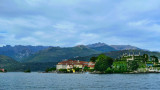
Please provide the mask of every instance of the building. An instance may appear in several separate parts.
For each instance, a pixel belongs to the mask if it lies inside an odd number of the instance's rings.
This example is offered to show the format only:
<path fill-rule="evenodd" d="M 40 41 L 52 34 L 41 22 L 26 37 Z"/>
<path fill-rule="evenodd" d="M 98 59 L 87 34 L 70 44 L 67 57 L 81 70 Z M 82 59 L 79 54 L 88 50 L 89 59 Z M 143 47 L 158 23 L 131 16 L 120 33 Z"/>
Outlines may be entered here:
<path fill-rule="evenodd" d="M 95 65 L 95 62 L 89 62 L 88 65 L 89 69 L 94 69 Z"/>
<path fill-rule="evenodd" d="M 0 72 L 5 72 L 5 70 L 4 69 L 0 69 Z"/>
<path fill-rule="evenodd" d="M 126 62 L 131 61 L 135 61 L 133 60 L 138 61 L 143 61 L 148 58 L 147 57 L 146 54 L 144 58 L 144 55 L 141 55 L 140 51 L 139 54 L 135 54 L 133 51 L 133 54 L 128 53 L 130 54 L 125 53 L 121 56 L 120 60 L 124 61 L 128 61 Z"/>
<path fill-rule="evenodd" d="M 66 60 L 68 61 L 63 61 L 58 63 L 56 66 L 56 68 L 57 70 L 62 69 L 73 69 L 74 67 L 83 69 L 85 66 L 88 66 L 88 62 L 84 61 L 74 60 Z"/>

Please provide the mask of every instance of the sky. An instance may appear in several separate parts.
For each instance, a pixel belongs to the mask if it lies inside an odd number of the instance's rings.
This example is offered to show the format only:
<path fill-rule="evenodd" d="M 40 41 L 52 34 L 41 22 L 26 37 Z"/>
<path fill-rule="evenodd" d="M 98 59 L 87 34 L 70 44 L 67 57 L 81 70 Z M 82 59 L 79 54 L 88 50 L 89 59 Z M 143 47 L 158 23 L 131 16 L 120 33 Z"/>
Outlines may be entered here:
<path fill-rule="evenodd" d="M 90 44 L 98 42 L 102 42 L 111 45 L 132 45 L 137 47 L 154 51 L 160 51 L 160 0 L 0 0 L 0 46 L 7 45 L 34 45 L 57 46 L 61 46 L 65 47 L 78 45 L 85 44 Z"/>

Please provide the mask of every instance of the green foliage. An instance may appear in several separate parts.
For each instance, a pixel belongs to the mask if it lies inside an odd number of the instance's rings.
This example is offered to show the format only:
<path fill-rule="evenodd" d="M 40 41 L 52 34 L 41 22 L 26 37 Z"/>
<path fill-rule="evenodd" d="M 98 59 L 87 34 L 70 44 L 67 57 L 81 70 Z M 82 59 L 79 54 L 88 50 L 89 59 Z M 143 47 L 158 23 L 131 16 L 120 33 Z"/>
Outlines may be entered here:
<path fill-rule="evenodd" d="M 73 73 L 73 70 L 71 69 L 68 71 L 66 72 L 70 73 Z"/>
<path fill-rule="evenodd" d="M 118 62 L 113 62 L 113 72 L 118 73 L 128 72 L 128 68 L 127 63 L 126 61 L 116 61 Z"/>
<path fill-rule="evenodd" d="M 89 69 L 86 65 L 83 70 L 86 71 Z"/>
<path fill-rule="evenodd" d="M 158 63 L 158 56 L 157 58 L 154 54 L 153 56 L 149 56 L 154 60 L 152 61 Z"/>
<path fill-rule="evenodd" d="M 95 66 L 95 70 L 97 71 L 104 72 L 109 66 L 110 68 L 113 62 L 113 59 L 103 54 L 102 54 L 98 56 Z"/>
<path fill-rule="evenodd" d="M 29 69 L 24 71 L 26 73 L 30 73 L 32 71 Z"/>
<path fill-rule="evenodd" d="M 95 69 L 88 69 L 89 72 L 91 72 L 95 71 Z"/>
<path fill-rule="evenodd" d="M 56 70 L 56 68 L 52 67 L 53 68 L 48 68 L 44 71 L 47 72 L 51 72 Z"/>
<path fill-rule="evenodd" d="M 90 60 L 92 62 L 96 62 L 96 61 L 98 57 L 91 57 Z"/>
<path fill-rule="evenodd" d="M 138 62 L 138 68 L 146 68 L 146 64 L 142 62 Z"/>
<path fill-rule="evenodd" d="M 41 51 L 31 56 L 25 60 L 23 61 L 28 62 L 55 62 L 60 61 L 64 59 L 67 59 L 72 58 L 76 56 L 86 56 L 94 54 L 99 54 L 100 52 L 93 50 L 84 46 L 79 46 L 75 47 L 63 48 L 57 47 L 53 47 L 46 50 Z"/>
<path fill-rule="evenodd" d="M 59 69 L 59 72 L 62 72 L 67 73 L 67 69 Z"/>
<path fill-rule="evenodd" d="M 73 67 L 73 69 L 77 72 L 79 72 L 83 70 L 78 67 Z"/>
<path fill-rule="evenodd" d="M 160 67 L 160 65 L 155 65 L 152 67 Z"/>
<path fill-rule="evenodd" d="M 130 61 L 129 60 L 128 65 L 129 70 L 134 71 L 132 70 L 137 70 L 139 66 L 139 65 L 137 61 Z"/>
<path fill-rule="evenodd" d="M 144 58 L 144 62 L 145 62 L 149 61 L 149 57 L 148 54 L 144 54 L 143 56 Z"/>
<path fill-rule="evenodd" d="M 113 73 L 113 71 L 109 66 L 105 71 L 105 73 Z"/>
<path fill-rule="evenodd" d="M 146 64 L 153 64 L 153 62 L 151 61 L 147 61 Z"/>

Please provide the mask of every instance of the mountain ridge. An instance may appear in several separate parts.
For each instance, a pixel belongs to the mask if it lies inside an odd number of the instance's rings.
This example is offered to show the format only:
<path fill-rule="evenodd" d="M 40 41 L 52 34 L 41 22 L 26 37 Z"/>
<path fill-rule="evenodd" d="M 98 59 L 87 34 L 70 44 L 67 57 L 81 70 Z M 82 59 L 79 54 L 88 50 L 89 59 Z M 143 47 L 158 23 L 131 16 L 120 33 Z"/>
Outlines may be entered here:
<path fill-rule="evenodd" d="M 36 46 L 26 45 L 28 46 L 22 45 L 17 45 L 13 46 L 9 45 L 5 45 L 7 46 L 0 47 L 0 54 L 3 55 L 8 56 L 20 62 L 25 60 L 27 58 L 32 56 L 37 53 L 48 49 L 53 47 L 54 48 L 59 48 L 63 49 L 70 48 L 74 48 L 72 47 L 62 47 L 56 46 L 58 47 L 52 46 Z M 97 42 L 99 43 L 95 43 L 86 45 L 78 45 L 73 47 L 75 47 L 86 48 L 94 50 L 98 52 L 104 53 L 107 52 L 122 50 L 135 49 L 140 49 L 134 46 L 128 45 L 109 45 L 105 43 Z"/>

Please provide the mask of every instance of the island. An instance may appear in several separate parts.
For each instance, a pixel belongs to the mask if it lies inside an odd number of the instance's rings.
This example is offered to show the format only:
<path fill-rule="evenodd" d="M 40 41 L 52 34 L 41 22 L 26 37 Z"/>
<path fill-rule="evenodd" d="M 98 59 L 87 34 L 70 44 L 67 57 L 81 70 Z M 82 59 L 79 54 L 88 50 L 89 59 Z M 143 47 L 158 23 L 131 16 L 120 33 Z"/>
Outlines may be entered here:
<path fill-rule="evenodd" d="M 59 73 L 80 73 L 89 72 L 93 74 L 97 74 L 114 73 L 159 73 L 160 71 L 160 62 L 158 58 L 159 57 L 154 56 L 150 56 L 147 54 L 145 54 L 141 55 L 140 52 L 137 54 L 136 55 L 133 51 L 132 53 L 125 53 L 119 57 L 112 59 L 114 58 L 109 57 L 104 54 L 100 54 L 99 56 L 95 57 L 91 57 L 89 62 L 76 60 L 68 60 L 59 62 L 56 66 L 56 72 Z"/>

